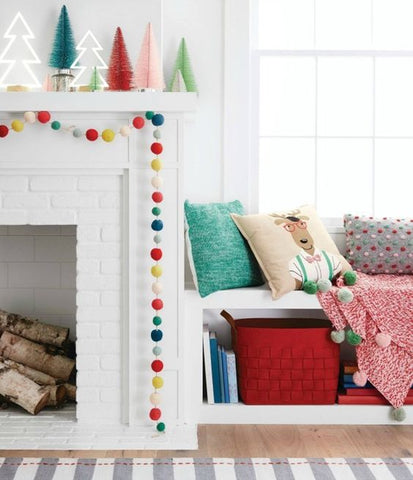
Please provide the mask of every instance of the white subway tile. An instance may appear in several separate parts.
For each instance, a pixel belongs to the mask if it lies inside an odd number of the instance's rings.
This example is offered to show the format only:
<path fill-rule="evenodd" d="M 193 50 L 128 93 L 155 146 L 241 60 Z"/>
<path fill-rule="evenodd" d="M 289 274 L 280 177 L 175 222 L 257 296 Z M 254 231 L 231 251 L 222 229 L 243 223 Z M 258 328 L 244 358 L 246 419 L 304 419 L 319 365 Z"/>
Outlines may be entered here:
<path fill-rule="evenodd" d="M 99 191 L 103 192 L 114 191 L 120 191 L 120 176 L 81 176 L 78 181 L 78 187 L 79 191 Z"/>
<path fill-rule="evenodd" d="M 100 296 L 99 292 L 89 291 L 81 290 L 83 291 L 78 291 L 76 295 L 76 303 L 78 307 L 83 307 L 98 306 L 99 304 Z"/>
<path fill-rule="evenodd" d="M 109 260 L 102 260 L 101 263 L 101 272 L 104 274 L 120 274 L 121 272 L 121 264 L 119 259 L 111 259 Z"/>
<path fill-rule="evenodd" d="M 16 225 L 27 224 L 29 216 L 28 211 L 22 210 L 0 210 L 0 224 L 7 225 Z"/>
<path fill-rule="evenodd" d="M 10 209 L 16 208 L 21 209 L 33 209 L 40 208 L 45 209 L 49 207 L 49 199 L 48 195 L 44 194 L 22 193 L 17 194 L 11 193 L 3 196 L 3 208 Z"/>
<path fill-rule="evenodd" d="M 35 225 L 49 224 L 68 225 L 72 225 L 77 223 L 77 216 L 76 211 L 72 210 L 61 210 L 53 209 L 47 210 L 41 209 L 43 210 L 33 210 L 28 212 L 28 223 Z"/>
<path fill-rule="evenodd" d="M 77 277 L 77 288 L 81 290 L 83 289 L 104 290 L 120 290 L 121 284 L 121 277 L 117 275 L 91 275 L 79 273 Z"/>
<path fill-rule="evenodd" d="M 120 355 L 101 355 L 100 358 L 100 366 L 102 370 L 119 371 L 121 367 Z"/>
<path fill-rule="evenodd" d="M 0 261 L 13 262 L 20 262 L 29 261 L 29 262 L 34 260 L 34 241 L 33 237 L 15 236 L 0 236 Z"/>
<path fill-rule="evenodd" d="M 0 287 L 2 288 L 7 287 L 8 281 L 8 267 L 7 263 L 0 263 Z"/>
<path fill-rule="evenodd" d="M 101 294 L 100 298 L 100 302 L 102 306 L 120 306 L 121 302 L 121 296 L 119 291 L 102 291 Z"/>
<path fill-rule="evenodd" d="M 119 226 L 104 226 L 102 227 L 101 236 L 103 241 L 106 242 L 116 242 L 120 240 L 121 238 L 121 231 Z"/>
<path fill-rule="evenodd" d="M 112 208 L 119 209 L 121 204 L 120 195 L 117 191 L 117 193 L 110 192 L 112 193 L 106 193 L 100 196 L 99 201 L 99 206 L 102 208 Z"/>
<path fill-rule="evenodd" d="M 0 289 L 0 301 L 1 309 L 5 310 L 12 313 L 16 313 L 26 315 L 33 315 L 34 311 L 34 294 L 33 289 L 12 289 L 8 288 L 6 289 Z"/>
<path fill-rule="evenodd" d="M 120 258 L 120 244 L 116 243 L 78 243 L 77 248 L 77 255 L 79 259 L 103 259 Z"/>
<path fill-rule="evenodd" d="M 36 263 L 26 262 L 8 263 L 9 279 L 9 287 L 14 288 L 59 288 L 61 281 L 61 271 L 59 263 L 46 263 L 40 262 Z"/>
<path fill-rule="evenodd" d="M 99 390 L 100 389 L 91 387 L 83 386 L 79 386 L 77 387 L 76 396 L 77 402 L 84 404 L 85 403 L 99 402 L 100 400 Z"/>
<path fill-rule="evenodd" d="M 99 356 L 95 355 L 77 355 L 76 362 L 76 367 L 78 371 L 96 371 L 100 370 L 100 365 Z"/>
<path fill-rule="evenodd" d="M 100 372 L 80 370 L 77 374 L 77 385 L 81 386 L 100 387 L 98 386 L 107 387 L 120 387 L 120 377 L 118 373 L 114 372 L 104 371 L 106 372 Z"/>
<path fill-rule="evenodd" d="M 99 242 L 100 238 L 100 226 L 79 225 L 77 232 L 77 238 L 79 242 Z"/>
<path fill-rule="evenodd" d="M 80 273 L 88 273 L 90 274 L 99 273 L 100 268 L 100 264 L 99 260 L 78 259 L 77 264 L 77 272 Z"/>
<path fill-rule="evenodd" d="M 77 311 L 77 317 L 79 322 L 99 322 L 99 323 L 108 321 L 111 322 L 119 321 L 120 317 L 120 307 L 79 307 Z"/>
<path fill-rule="evenodd" d="M 44 237 L 37 237 L 34 239 L 35 249 L 35 261 L 76 262 L 76 239 L 72 237 L 54 236 L 46 236 Z"/>
<path fill-rule="evenodd" d="M 118 224 L 120 221 L 120 210 L 109 209 L 101 210 L 87 210 L 81 209 L 78 214 L 78 221 L 79 225 L 103 225 Z"/>
<path fill-rule="evenodd" d="M 51 203 L 52 207 L 61 208 L 93 208 L 98 206 L 98 196 L 95 194 L 93 194 L 75 192 L 73 193 L 69 193 L 52 195 L 51 199 Z"/>
<path fill-rule="evenodd" d="M 8 226 L 8 234 L 11 235 L 22 235 L 20 236 L 27 235 L 37 236 L 50 235 L 61 235 L 61 227 L 57 225 L 40 225 L 36 226 L 32 225 L 19 225 L 17 226 Z"/>
<path fill-rule="evenodd" d="M 120 403 L 121 399 L 121 394 L 120 390 L 111 388 L 100 389 L 100 401 L 104 403 Z"/>
<path fill-rule="evenodd" d="M 25 176 L 0 176 L 0 192 L 12 192 L 27 191 L 28 187 L 28 178 Z"/>
<path fill-rule="evenodd" d="M 49 192 L 56 191 L 63 192 L 68 191 L 72 191 L 76 189 L 76 184 L 77 178 L 72 176 L 62 176 L 54 175 L 52 176 L 36 176 L 30 178 L 30 190 L 35 191 Z"/>
<path fill-rule="evenodd" d="M 121 350 L 120 347 L 120 341 L 118 340 L 98 339 L 100 340 L 92 339 L 85 339 L 79 338 L 76 343 L 76 350 L 78 355 L 85 354 L 94 354 L 98 355 L 105 354 L 119 354 Z"/>
<path fill-rule="evenodd" d="M 114 323 L 116 322 L 105 322 L 100 325 L 100 334 L 102 338 L 120 338 L 120 334 L 121 330 L 120 326 L 120 322 Z"/>
<path fill-rule="evenodd" d="M 61 235 L 66 236 L 72 236 L 76 237 L 77 231 L 77 226 L 75 225 L 63 225 L 59 228 L 61 228 Z"/>

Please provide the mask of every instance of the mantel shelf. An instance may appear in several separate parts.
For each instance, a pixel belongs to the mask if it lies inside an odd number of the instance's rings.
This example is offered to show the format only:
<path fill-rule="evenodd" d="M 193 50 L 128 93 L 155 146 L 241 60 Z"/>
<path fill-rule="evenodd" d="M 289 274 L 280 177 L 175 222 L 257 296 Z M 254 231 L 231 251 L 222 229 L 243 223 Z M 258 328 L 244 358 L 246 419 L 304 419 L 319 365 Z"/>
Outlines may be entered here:
<path fill-rule="evenodd" d="M 165 113 L 169 112 L 184 113 L 195 112 L 197 105 L 197 93 L 156 92 L 75 92 L 71 93 L 63 92 L 0 92 L 0 112 L 18 112 L 47 110 L 53 112 L 131 112 L 142 112 L 150 110 Z"/>

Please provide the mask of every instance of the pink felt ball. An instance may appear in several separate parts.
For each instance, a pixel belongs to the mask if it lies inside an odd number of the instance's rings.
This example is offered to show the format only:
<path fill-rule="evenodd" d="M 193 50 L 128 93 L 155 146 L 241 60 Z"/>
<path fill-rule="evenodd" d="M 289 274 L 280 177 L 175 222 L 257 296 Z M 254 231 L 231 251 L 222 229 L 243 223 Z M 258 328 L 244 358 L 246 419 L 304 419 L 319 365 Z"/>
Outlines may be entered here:
<path fill-rule="evenodd" d="M 37 116 L 39 122 L 44 124 L 50 121 L 51 116 L 49 112 L 47 111 L 39 111 Z"/>
<path fill-rule="evenodd" d="M 353 374 L 353 380 L 356 386 L 363 387 L 366 385 L 367 381 L 367 376 L 365 373 L 358 371 Z"/>
<path fill-rule="evenodd" d="M 375 337 L 375 340 L 378 346 L 382 348 L 386 348 L 390 345 L 391 341 L 391 336 L 387 334 L 383 333 L 379 332 L 381 333 L 377 333 Z"/>

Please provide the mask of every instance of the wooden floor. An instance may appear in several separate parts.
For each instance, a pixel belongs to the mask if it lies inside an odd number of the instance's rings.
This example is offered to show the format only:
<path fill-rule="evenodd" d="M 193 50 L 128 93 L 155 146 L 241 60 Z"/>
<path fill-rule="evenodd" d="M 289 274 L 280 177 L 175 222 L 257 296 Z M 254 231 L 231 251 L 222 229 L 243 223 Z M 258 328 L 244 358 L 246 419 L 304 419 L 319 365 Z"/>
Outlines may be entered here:
<path fill-rule="evenodd" d="M 139 457 L 165 457 L 319 457 L 413 457 L 413 426 L 306 426 L 294 425 L 290 426 L 262 425 L 200 425 L 198 429 L 199 441 L 199 449 L 186 451 L 152 451 L 146 450 L 80 451 L 76 450 L 66 451 L 48 451 L 32 450 L 28 451 L 8 450 L 0 450 L 0 457 L 20 456 L 27 457 L 72 457 L 89 458 L 122 457 L 128 458 Z"/>

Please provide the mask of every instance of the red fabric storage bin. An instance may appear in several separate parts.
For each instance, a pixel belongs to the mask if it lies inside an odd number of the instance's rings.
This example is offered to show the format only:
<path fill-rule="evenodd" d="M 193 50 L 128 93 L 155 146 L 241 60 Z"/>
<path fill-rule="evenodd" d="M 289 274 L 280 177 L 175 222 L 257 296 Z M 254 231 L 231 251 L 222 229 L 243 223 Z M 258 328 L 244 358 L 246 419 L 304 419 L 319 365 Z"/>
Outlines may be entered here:
<path fill-rule="evenodd" d="M 242 401 L 249 405 L 282 404 L 334 404 L 336 399 L 339 373 L 339 345 L 330 340 L 331 324 L 329 320 L 313 319 L 247 318 L 234 320 L 228 312 L 224 311 L 220 314 L 231 324 L 233 350 L 236 354 L 239 392 Z"/>

